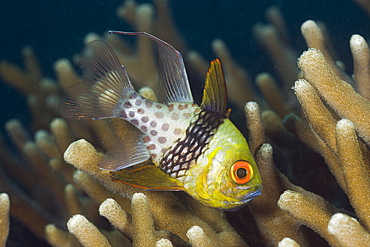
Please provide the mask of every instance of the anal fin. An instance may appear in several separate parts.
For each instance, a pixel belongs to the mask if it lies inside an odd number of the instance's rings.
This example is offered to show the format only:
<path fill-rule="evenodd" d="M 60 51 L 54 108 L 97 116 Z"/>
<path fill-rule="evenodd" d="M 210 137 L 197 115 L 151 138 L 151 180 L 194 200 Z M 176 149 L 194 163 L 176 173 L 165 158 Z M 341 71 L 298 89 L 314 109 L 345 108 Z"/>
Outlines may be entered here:
<path fill-rule="evenodd" d="M 139 188 L 146 190 L 167 191 L 180 191 L 184 189 L 180 181 L 170 176 L 161 170 L 153 164 L 149 163 L 144 163 L 135 166 L 129 167 L 125 169 L 117 171 L 112 171 L 111 174 L 114 181 L 123 183 L 134 187 Z"/>

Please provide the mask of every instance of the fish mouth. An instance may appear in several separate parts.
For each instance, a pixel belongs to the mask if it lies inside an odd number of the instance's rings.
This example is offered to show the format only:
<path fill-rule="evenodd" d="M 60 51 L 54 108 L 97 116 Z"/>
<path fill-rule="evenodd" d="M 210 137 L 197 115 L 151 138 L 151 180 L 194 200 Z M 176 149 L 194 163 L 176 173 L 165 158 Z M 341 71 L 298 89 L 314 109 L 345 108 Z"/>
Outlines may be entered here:
<path fill-rule="evenodd" d="M 249 192 L 244 199 L 239 202 L 241 203 L 245 203 L 253 199 L 259 195 L 261 194 L 262 186 L 262 185 L 258 186 L 253 187 L 255 188 L 251 188 L 250 187 Z"/>
<path fill-rule="evenodd" d="M 243 197 L 242 196 L 242 200 L 235 202 L 233 207 L 225 210 L 224 211 L 230 212 L 234 212 L 239 210 L 245 206 L 247 205 L 247 203 L 256 197 L 261 194 L 262 186 L 262 185 L 258 186 L 246 188 L 244 188 L 249 190 L 249 193 Z"/>

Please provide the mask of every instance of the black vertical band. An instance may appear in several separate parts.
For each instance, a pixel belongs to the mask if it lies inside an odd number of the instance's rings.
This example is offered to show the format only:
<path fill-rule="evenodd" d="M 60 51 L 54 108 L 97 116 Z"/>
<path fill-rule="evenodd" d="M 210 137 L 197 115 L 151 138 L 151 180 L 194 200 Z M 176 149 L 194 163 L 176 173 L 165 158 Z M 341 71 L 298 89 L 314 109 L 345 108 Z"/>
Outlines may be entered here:
<path fill-rule="evenodd" d="M 202 110 L 198 115 L 197 120 L 190 124 L 190 125 L 186 131 L 185 137 L 181 140 L 181 139 L 165 153 L 162 159 L 161 159 L 159 167 L 165 172 L 174 177 L 180 177 L 184 175 L 183 172 L 180 176 L 179 172 L 183 170 L 188 170 L 196 161 L 199 157 L 205 150 L 213 136 L 216 132 L 218 127 L 222 124 L 225 117 L 208 110 Z"/>

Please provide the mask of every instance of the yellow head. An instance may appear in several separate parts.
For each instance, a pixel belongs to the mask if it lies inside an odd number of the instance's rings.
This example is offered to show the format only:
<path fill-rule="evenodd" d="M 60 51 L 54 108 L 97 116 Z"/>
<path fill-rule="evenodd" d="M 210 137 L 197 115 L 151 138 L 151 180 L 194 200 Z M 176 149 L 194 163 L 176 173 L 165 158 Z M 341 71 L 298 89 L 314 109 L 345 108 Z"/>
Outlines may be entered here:
<path fill-rule="evenodd" d="M 208 148 L 203 155 L 199 157 L 197 164 L 190 168 L 184 181 L 184 187 L 186 192 L 205 205 L 223 210 L 236 210 L 243 206 L 249 201 L 261 193 L 262 184 L 260 174 L 244 137 L 237 128 L 233 125 L 229 119 L 225 119 L 218 129 L 209 144 Z"/>

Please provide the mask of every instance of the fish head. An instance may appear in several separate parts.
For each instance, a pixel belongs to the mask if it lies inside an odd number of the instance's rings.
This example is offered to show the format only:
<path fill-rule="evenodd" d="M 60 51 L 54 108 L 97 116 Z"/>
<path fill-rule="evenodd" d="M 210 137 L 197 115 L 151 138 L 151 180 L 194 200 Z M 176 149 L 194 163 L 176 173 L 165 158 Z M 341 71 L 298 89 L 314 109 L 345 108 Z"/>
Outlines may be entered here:
<path fill-rule="evenodd" d="M 222 210 L 233 211 L 237 210 L 261 193 L 262 183 L 260 175 L 255 161 L 249 149 L 248 143 L 238 129 L 233 125 L 229 119 L 226 119 L 219 127 L 209 144 L 208 148 L 205 152 L 198 160 L 197 164 L 190 168 L 184 183 L 184 190 L 204 205 Z"/>

